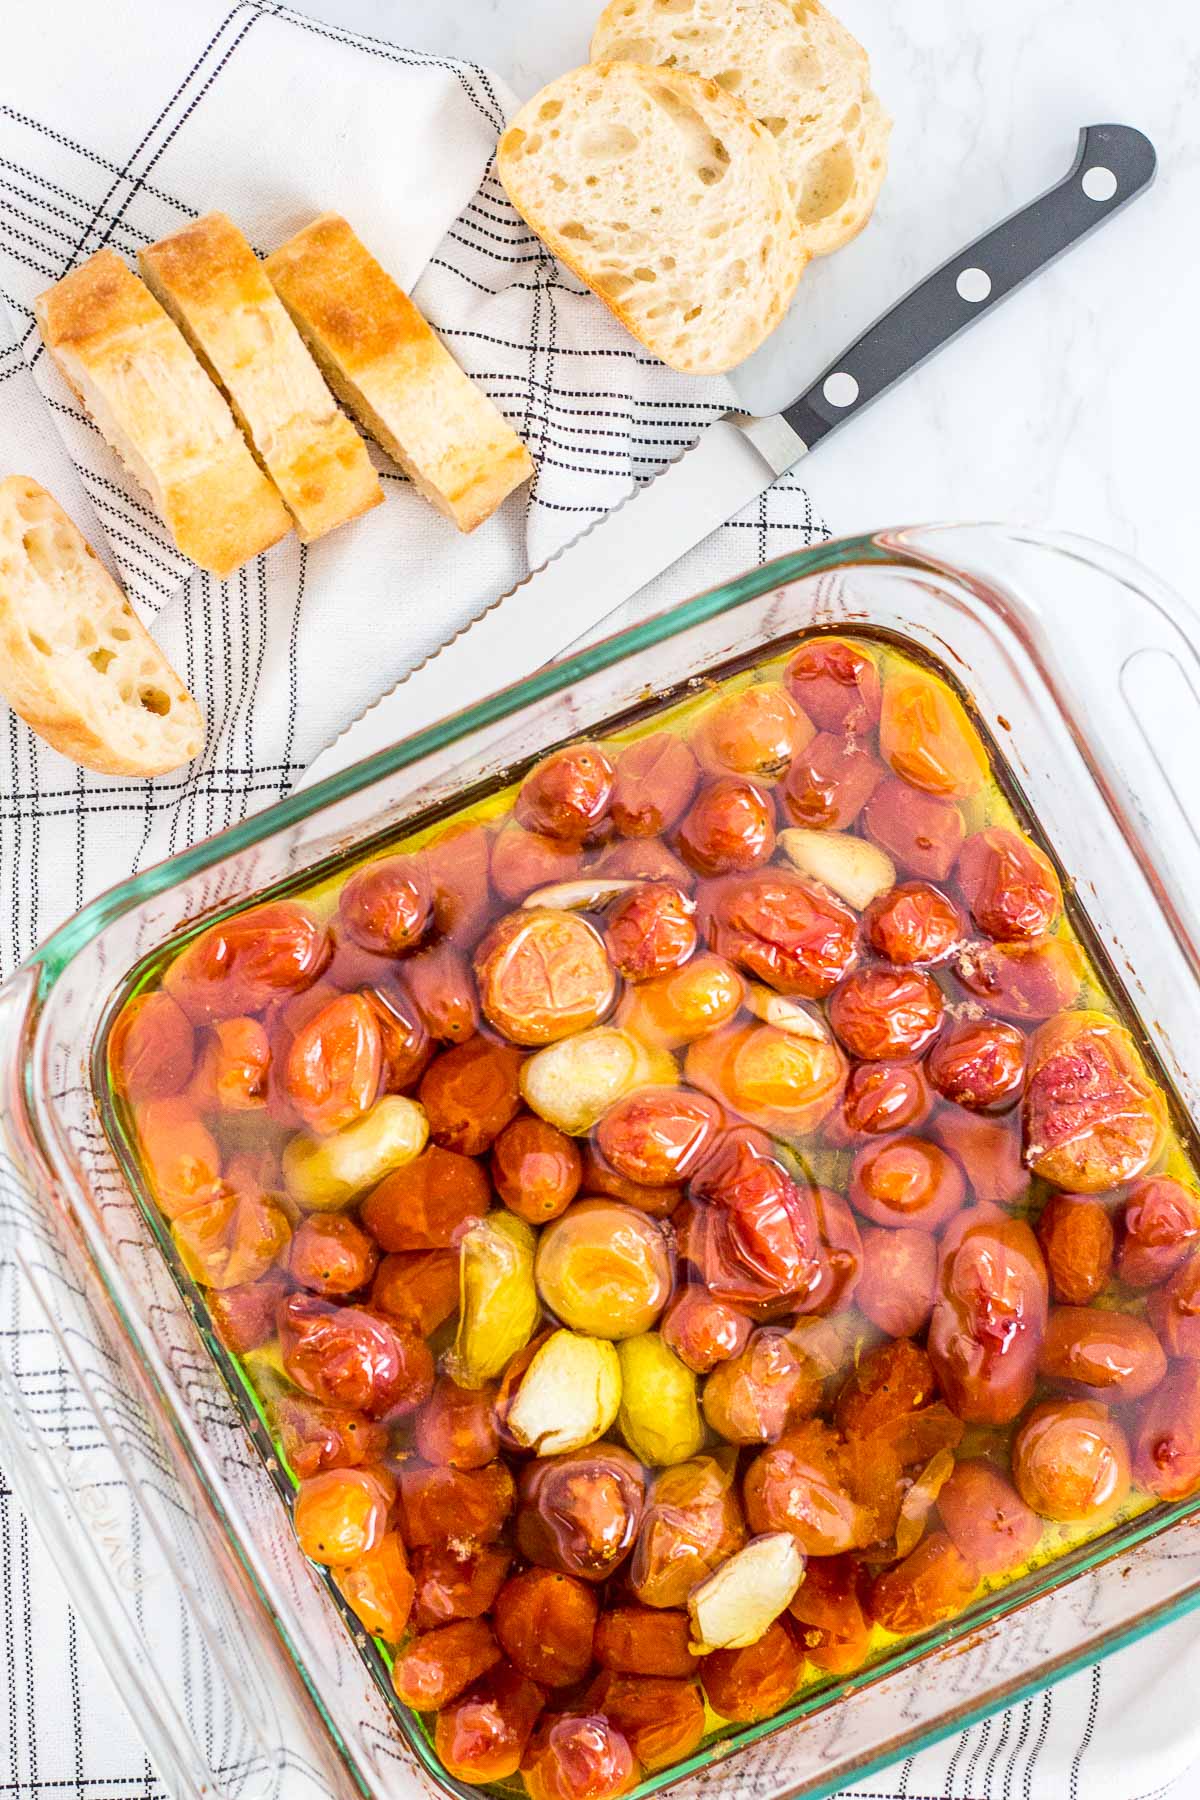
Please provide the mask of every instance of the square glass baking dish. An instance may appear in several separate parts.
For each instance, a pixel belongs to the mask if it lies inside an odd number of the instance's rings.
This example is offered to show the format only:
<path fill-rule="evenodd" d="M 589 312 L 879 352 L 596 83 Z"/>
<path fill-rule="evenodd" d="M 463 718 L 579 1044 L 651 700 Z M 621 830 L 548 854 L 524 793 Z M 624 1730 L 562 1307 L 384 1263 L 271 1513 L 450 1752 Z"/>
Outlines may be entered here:
<path fill-rule="evenodd" d="M 983 526 L 885 531 L 783 558 L 591 647 L 111 891 L 67 924 L 0 991 L 0 1459 L 59 1563 L 168 1788 L 180 1796 L 405 1796 L 460 1788 L 434 1771 L 418 1731 L 407 1745 L 316 1574 L 299 1554 L 278 1489 L 108 1147 L 93 1092 L 92 1048 L 131 968 L 181 927 L 244 901 L 413 818 L 452 808 L 457 797 L 647 699 L 678 691 L 731 659 L 776 650 L 812 627 L 860 626 L 893 634 L 941 662 L 969 693 L 1068 874 L 1189 1117 L 1200 1122 L 1200 848 L 1182 800 L 1200 748 L 1200 626 L 1183 602 L 1134 565 L 1091 544 Z M 715 1787 L 812 1800 L 1200 1605 L 1200 1496 L 1153 1510 L 977 1604 L 961 1618 L 845 1682 L 708 1748 L 684 1769 L 643 1784 L 691 1797 Z"/>

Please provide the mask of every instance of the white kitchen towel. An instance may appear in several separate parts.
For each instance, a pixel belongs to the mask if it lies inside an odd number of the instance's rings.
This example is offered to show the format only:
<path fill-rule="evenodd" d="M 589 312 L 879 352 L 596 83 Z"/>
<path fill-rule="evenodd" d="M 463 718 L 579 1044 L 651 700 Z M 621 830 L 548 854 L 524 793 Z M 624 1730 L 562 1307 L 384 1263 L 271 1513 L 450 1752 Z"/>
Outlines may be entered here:
<path fill-rule="evenodd" d="M 511 210 L 489 164 L 511 98 L 486 71 L 354 36 L 266 0 L 59 0 L 7 11 L 0 39 L 0 283 L 12 332 L 0 350 L 0 472 L 23 471 L 45 481 L 111 562 L 207 713 L 206 749 L 192 770 L 154 782 L 111 781 L 83 773 L 42 745 L 0 705 L 0 976 L 100 889 L 279 796 L 333 732 L 484 605 L 686 446 L 728 402 L 723 384 L 679 378 L 646 356 L 544 251 Z M 137 249 L 211 207 L 225 208 L 265 251 L 323 208 L 343 211 L 416 297 L 457 355 L 528 440 L 539 467 L 534 485 L 463 541 L 378 457 L 388 504 L 317 546 L 285 543 L 223 585 L 189 570 L 37 346 L 33 296 L 104 243 L 133 260 Z M 1199 1745 L 1184 1695 L 1200 1680 L 1200 1628 L 1184 1621 L 1152 1642 L 866 1782 L 856 1794 L 918 1800 L 1183 1800 Z M 6 1800 L 167 1800 L 93 1648 L 79 1631 L 51 1560 L 0 1477 L 0 1795 Z M 825 534 L 798 482 L 788 477 L 638 598 L 643 612 Z M 66 1388 L 46 1402 L 67 1412 Z"/>

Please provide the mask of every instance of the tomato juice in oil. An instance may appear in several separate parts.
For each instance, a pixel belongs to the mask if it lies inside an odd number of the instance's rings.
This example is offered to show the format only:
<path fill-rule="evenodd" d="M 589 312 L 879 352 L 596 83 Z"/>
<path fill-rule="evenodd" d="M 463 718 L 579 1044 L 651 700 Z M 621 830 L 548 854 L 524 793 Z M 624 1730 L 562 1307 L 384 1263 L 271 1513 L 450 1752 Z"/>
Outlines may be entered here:
<path fill-rule="evenodd" d="M 1200 1202 L 1188 1129 L 1072 889 L 965 695 L 899 641 L 867 633 L 805 638 L 646 706 L 458 804 L 174 941 L 137 970 L 96 1056 L 107 1127 L 125 1171 L 238 1404 L 295 1507 L 297 1527 L 386 1694 L 410 1707 L 444 1769 L 475 1786 L 525 1784 L 534 1799 L 627 1793 L 709 1742 L 868 1674 L 914 1637 L 943 1641 L 976 1603 L 1161 1502 L 1200 1492 Z"/>

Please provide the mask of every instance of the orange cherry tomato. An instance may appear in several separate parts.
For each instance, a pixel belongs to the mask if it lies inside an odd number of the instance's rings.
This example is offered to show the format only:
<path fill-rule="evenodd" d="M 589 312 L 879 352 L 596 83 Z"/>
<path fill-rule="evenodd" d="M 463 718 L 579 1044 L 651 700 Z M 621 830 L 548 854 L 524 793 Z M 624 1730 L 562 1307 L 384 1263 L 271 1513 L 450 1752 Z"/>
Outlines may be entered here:
<path fill-rule="evenodd" d="M 690 1626 L 687 1613 L 681 1610 L 661 1609 L 634 1604 L 620 1604 L 600 1615 L 594 1639 L 594 1657 L 602 1667 L 620 1674 L 665 1678 L 688 1677 L 695 1673 L 696 1660 L 689 1647 Z"/>
<path fill-rule="evenodd" d="M 286 1279 L 279 1267 L 272 1267 L 259 1279 L 223 1289 L 210 1289 L 206 1296 L 206 1302 L 214 1330 L 227 1349 L 240 1356 L 270 1341 L 275 1335 L 275 1313 L 278 1302 L 286 1290 Z"/>
<path fill-rule="evenodd" d="M 937 1505 L 945 1530 L 961 1554 L 985 1575 L 1008 1573 L 1024 1565 L 1040 1540 L 1043 1528 L 1041 1519 L 1021 1498 L 1009 1480 L 989 1462 L 977 1459 L 959 1462 L 937 1495 Z"/>
<path fill-rule="evenodd" d="M 726 1023 L 740 1010 L 746 990 L 742 976 L 724 957 L 700 952 L 679 970 L 642 983 L 626 994 L 617 1014 L 617 1023 L 645 1042 L 665 1048 L 677 1048 Z"/>
<path fill-rule="evenodd" d="M 517 1773 L 535 1722 L 544 1704 L 544 1691 L 509 1665 L 501 1662 L 438 1713 L 433 1744 L 440 1762 L 452 1778 L 481 1786 L 511 1778 Z"/>
<path fill-rule="evenodd" d="M 148 1100 L 135 1109 L 134 1120 L 142 1167 L 157 1204 L 168 1219 L 176 1219 L 192 1207 L 206 1203 L 217 1196 L 221 1173 L 221 1157 L 218 1145 L 190 1102 L 182 1097 Z"/>
<path fill-rule="evenodd" d="M 696 1373 L 706 1374 L 718 1364 L 737 1356 L 745 1347 L 753 1324 L 747 1315 L 707 1294 L 698 1285 L 687 1285 L 677 1294 L 660 1321 L 660 1331 L 664 1341 L 677 1357 Z"/>
<path fill-rule="evenodd" d="M 603 1581 L 631 1554 L 645 1499 L 645 1480 L 641 1466 L 627 1450 L 602 1442 L 581 1450 L 536 1460 L 524 1469 L 519 1482 L 515 1540 L 522 1555 L 535 1564 L 594 1583 Z"/>
<path fill-rule="evenodd" d="M 1104 1290 L 1113 1268 L 1114 1227 L 1102 1202 L 1085 1196 L 1059 1192 L 1050 1198 L 1037 1221 L 1037 1235 L 1046 1261 L 1053 1297 L 1058 1301 L 1073 1306 L 1084 1306 Z"/>
<path fill-rule="evenodd" d="M 1004 1120 L 986 1118 L 956 1107 L 945 1107 L 930 1121 L 930 1130 L 935 1140 L 961 1163 L 976 1201 L 1014 1206 L 1027 1196 L 1030 1186 L 1030 1176 L 1021 1159 L 1021 1135 L 1018 1122 L 1013 1115 Z"/>
<path fill-rule="evenodd" d="M 497 1637 L 513 1664 L 530 1679 L 550 1687 L 571 1685 L 585 1677 L 592 1662 L 592 1640 L 599 1608 L 593 1588 L 578 1578 L 555 1571 L 534 1567 L 509 1577 L 497 1596 L 492 1616 Z"/>
<path fill-rule="evenodd" d="M 1153 1291 L 1148 1302 L 1150 1319 L 1166 1350 L 1173 1357 L 1200 1358 L 1200 1254 L 1196 1254 L 1180 1265 L 1164 1285 Z"/>
<path fill-rule="evenodd" d="M 703 893 L 701 907 L 711 948 L 779 991 L 814 999 L 826 997 L 853 968 L 858 952 L 858 929 L 855 914 L 822 887 L 786 869 L 774 868 L 747 877 L 734 877 L 713 884 Z"/>
<path fill-rule="evenodd" d="M 488 1151 L 502 1130 L 516 1117 L 520 1104 L 517 1078 L 521 1062 L 520 1054 L 509 1046 L 477 1037 L 443 1052 L 427 1070 L 420 1084 L 419 1096 L 428 1118 L 433 1144 L 465 1156 L 478 1156 Z"/>
<path fill-rule="evenodd" d="M 417 1337 L 427 1338 L 457 1310 L 459 1296 L 459 1254 L 455 1249 L 431 1249 L 414 1253 L 385 1255 L 379 1265 L 371 1290 L 371 1308 Z"/>
<path fill-rule="evenodd" d="M 965 1184 L 959 1163 L 936 1145 L 918 1137 L 902 1135 L 867 1144 L 856 1156 L 851 1168 L 850 1201 L 860 1214 L 877 1225 L 908 1225 L 935 1232 L 961 1208 L 965 1199 Z"/>
<path fill-rule="evenodd" d="M 637 1785 L 641 1772 L 625 1736 L 603 1714 L 569 1713 L 539 1723 L 521 1764 L 529 1800 L 617 1800 Z"/>
<path fill-rule="evenodd" d="M 502 1653 L 489 1624 L 478 1619 L 455 1622 L 416 1636 L 398 1656 L 392 1666 L 392 1683 L 399 1701 L 419 1712 L 437 1711 L 458 1697 L 468 1686 L 500 1661 Z"/>
<path fill-rule="evenodd" d="M 482 826 L 466 821 L 451 824 L 425 845 L 423 854 L 433 892 L 434 906 L 434 926 L 438 934 L 457 945 L 471 947 L 481 933 L 491 909 L 490 874 L 491 838 Z"/>
<path fill-rule="evenodd" d="M 837 1426 L 848 1437 L 866 1438 L 873 1432 L 928 1405 L 936 1392 L 934 1371 L 928 1355 L 914 1343 L 906 1340 L 881 1345 L 864 1356 L 851 1372 L 838 1394 L 834 1415 Z"/>
<path fill-rule="evenodd" d="M 541 1225 L 562 1214 L 581 1188 L 583 1160 L 574 1139 L 534 1115 L 520 1115 L 503 1128 L 494 1141 L 491 1152 L 491 1176 L 497 1192 L 507 1207 L 532 1225 Z"/>
<path fill-rule="evenodd" d="M 965 934 L 964 920 L 955 903 L 927 881 L 910 881 L 896 886 L 870 903 L 864 915 L 864 926 L 869 943 L 876 952 L 893 964 L 933 966 L 947 961 L 962 944 Z"/>
<path fill-rule="evenodd" d="M 862 1233 L 862 1274 L 855 1293 L 855 1304 L 870 1322 L 894 1338 L 909 1337 L 925 1328 L 933 1306 L 937 1269 L 937 1247 L 930 1231 L 903 1227 L 899 1228 L 870 1227 Z"/>
<path fill-rule="evenodd" d="M 524 1046 L 546 1045 L 596 1023 L 611 1007 L 615 993 L 614 971 L 601 937 L 586 920 L 575 914 L 547 909 L 532 909 L 508 915 L 492 927 L 475 952 L 475 971 L 483 1013 L 496 1030 L 512 1042 Z"/>
<path fill-rule="evenodd" d="M 866 834 L 884 849 L 909 876 L 928 882 L 944 881 L 953 869 L 966 834 L 962 814 L 955 802 L 920 791 L 891 776 L 880 783 L 865 806 L 862 816 Z"/>
<path fill-rule="evenodd" d="M 713 1100 L 683 1088 L 645 1087 L 616 1102 L 602 1118 L 596 1133 L 599 1150 L 613 1170 L 640 1186 L 656 1187 L 678 1183 L 690 1175 L 712 1148 L 724 1123 L 722 1111 Z"/>
<path fill-rule="evenodd" d="M 400 1471 L 400 1492 L 405 1544 L 414 1550 L 450 1543 L 456 1548 L 493 1543 L 501 1536 L 513 1507 L 515 1490 L 512 1474 L 504 1463 L 494 1461 L 472 1471 L 447 1465 L 422 1466 L 407 1462 Z"/>
<path fill-rule="evenodd" d="M 742 1649 L 714 1651 L 702 1659 L 701 1676 L 710 1706 L 722 1717 L 742 1724 L 765 1719 L 782 1709 L 800 1684 L 805 1655 L 787 1621 L 776 1619 L 756 1642 Z"/>
<path fill-rule="evenodd" d="M 993 827 L 968 837 L 959 855 L 956 878 L 974 922 L 989 937 L 1000 940 L 1035 940 L 1048 935 L 1062 910 L 1062 890 L 1056 870 L 1038 846 L 1017 831 Z"/>
<path fill-rule="evenodd" d="M 651 883 L 616 903 L 609 912 L 604 935 L 605 946 L 616 970 L 629 981 L 644 981 L 681 967 L 694 954 L 698 939 L 693 902 L 671 883 Z"/>
<path fill-rule="evenodd" d="M 775 848 L 774 806 L 764 791 L 745 778 L 730 776 L 713 779 L 703 785 L 677 829 L 678 850 L 686 863 L 699 874 L 709 876 L 750 869 L 769 859 Z"/>
<path fill-rule="evenodd" d="M 789 821 L 810 829 L 848 830 L 854 823 L 885 774 L 881 764 L 854 739 L 822 731 L 793 760 L 781 788 L 781 806 Z"/>
<path fill-rule="evenodd" d="M 1178 1181 L 1163 1176 L 1145 1178 L 1132 1184 L 1120 1213 L 1120 1232 L 1116 1263 L 1118 1278 L 1129 1286 L 1144 1290 L 1163 1283 L 1195 1247 L 1200 1236 L 1200 1196 Z"/>
<path fill-rule="evenodd" d="M 703 716 L 694 735 L 694 745 L 704 766 L 771 783 L 786 772 L 794 756 L 805 749 L 815 735 L 815 727 L 780 683 L 760 682 L 721 697 Z"/>
<path fill-rule="evenodd" d="M 1188 1361 L 1173 1365 L 1164 1381 L 1154 1392 L 1140 1411 L 1133 1456 L 1134 1475 L 1140 1486 L 1167 1502 L 1182 1500 L 1200 1489 L 1200 1362 Z"/>
<path fill-rule="evenodd" d="M 498 1437 L 493 1412 L 494 1390 L 489 1387 L 469 1390 L 460 1387 L 447 1376 L 440 1376 L 432 1393 L 417 1412 L 414 1421 L 415 1440 L 418 1453 L 426 1462 L 467 1469 L 479 1468 L 493 1461 L 498 1453 Z"/>
<path fill-rule="evenodd" d="M 582 862 L 582 852 L 579 843 L 527 830 L 514 819 L 509 819 L 491 841 L 490 877 L 493 888 L 503 901 L 518 902 L 537 888 L 570 879 L 578 873 Z"/>
<path fill-rule="evenodd" d="M 359 1209 L 362 1223 L 384 1250 L 391 1252 L 446 1249 L 455 1246 L 468 1226 L 489 1211 L 490 1187 L 484 1169 L 474 1160 L 431 1143 L 411 1162 L 393 1171 L 368 1196 Z"/>
<path fill-rule="evenodd" d="M 292 1472 L 301 1480 L 330 1469 L 351 1468 L 380 1461 L 388 1450 L 389 1434 L 386 1426 L 351 1408 L 325 1404 L 296 1392 L 286 1391 L 273 1398 L 268 1409 L 270 1423 Z"/>
<path fill-rule="evenodd" d="M 705 1382 L 702 1399 L 705 1418 L 711 1429 L 728 1442 L 740 1445 L 774 1442 L 818 1408 L 822 1393 L 822 1378 L 815 1365 L 793 1344 L 784 1330 L 769 1327 L 754 1331 L 742 1352 L 718 1364 Z"/>
<path fill-rule="evenodd" d="M 1061 1522 L 1092 1522 L 1111 1516 L 1126 1500 L 1131 1481 L 1129 1449 L 1123 1432 L 1104 1405 L 1087 1399 L 1046 1401 L 1034 1408 L 1019 1428 L 1012 1449 L 1014 1479 L 1021 1498 L 1040 1516 Z"/>
<path fill-rule="evenodd" d="M 920 970 L 875 964 L 852 971 L 835 991 L 829 1002 L 829 1020 L 849 1054 L 867 1062 L 920 1056 L 933 1042 L 941 1028 L 945 1009 L 940 989 L 932 977 Z"/>
<path fill-rule="evenodd" d="M 720 1103 L 771 1134 L 790 1140 L 810 1136 L 838 1103 L 846 1080 L 846 1061 L 834 1044 L 815 1038 L 804 1038 L 766 1024 L 733 1025 L 701 1037 L 689 1047 L 684 1065 L 688 1082 Z"/>
<path fill-rule="evenodd" d="M 615 779 L 613 765 L 597 744 L 581 744 L 556 751 L 539 763 L 523 780 L 514 808 L 515 818 L 525 830 L 578 845 L 596 836 L 608 817 Z"/>
<path fill-rule="evenodd" d="M 956 977 L 968 992 L 986 1002 L 993 1011 L 1011 1019 L 1035 1021 L 1046 1019 L 1072 1005 L 1078 996 L 1085 974 L 1080 948 L 1068 939 L 1054 937 L 1027 943 L 976 943 L 961 953 L 954 966 Z"/>
<path fill-rule="evenodd" d="M 382 1039 L 376 1012 L 362 995 L 343 995 L 328 1004 L 298 1032 L 289 1050 L 283 1080 L 289 1102 L 310 1131 L 324 1134 L 343 1128 L 368 1110 L 378 1095 L 382 1071 Z"/>
<path fill-rule="evenodd" d="M 194 1023 L 213 1023 L 218 1019 L 258 1013 L 275 1000 L 305 990 L 317 980 L 329 958 L 331 947 L 327 930 L 297 902 L 281 901 L 254 907 L 208 928 L 186 946 L 164 974 L 164 988 Z"/>
<path fill-rule="evenodd" d="M 874 1136 L 912 1130 L 928 1116 L 932 1103 L 930 1090 L 919 1065 L 886 1061 L 856 1063 L 851 1068 L 842 1102 L 842 1119 L 848 1133 Z"/>
<path fill-rule="evenodd" d="M 810 1419 L 761 1453 L 748 1467 L 742 1488 L 749 1527 L 755 1533 L 787 1531 L 795 1537 L 806 1554 L 815 1558 L 836 1555 L 869 1543 L 875 1534 L 870 1511 L 861 1506 L 851 1491 L 854 1475 L 852 1452 L 841 1437 L 822 1419 Z"/>
<path fill-rule="evenodd" d="M 292 1232 L 289 1218 L 277 1201 L 264 1194 L 255 1180 L 238 1171 L 234 1162 L 222 1191 L 203 1204 L 188 1209 L 172 1221 L 172 1237 L 184 1268 L 194 1281 L 208 1288 L 223 1289 L 255 1281 L 266 1273 L 286 1249 Z"/>
<path fill-rule="evenodd" d="M 187 1014 L 166 992 L 159 991 L 137 995 L 123 1006 L 108 1036 L 107 1051 L 111 1079 L 120 1092 L 132 1103 L 163 1098 L 179 1093 L 191 1076 L 194 1057 L 194 1032 Z"/>
<path fill-rule="evenodd" d="M 1167 1372 L 1167 1358 L 1157 1337 L 1145 1320 L 1131 1315 L 1093 1307 L 1058 1306 L 1050 1312 L 1039 1361 L 1039 1371 L 1044 1379 L 1082 1397 L 1115 1403 L 1138 1400 L 1159 1384 Z"/>
<path fill-rule="evenodd" d="M 395 1497 L 395 1482 L 385 1469 L 378 1467 L 328 1470 L 301 1481 L 294 1500 L 293 1524 L 301 1550 L 310 1560 L 326 1565 L 341 1566 L 353 1564 L 381 1543 Z"/>
<path fill-rule="evenodd" d="M 338 914 L 342 929 L 353 943 L 377 955 L 399 956 L 417 947 L 433 918 L 433 888 L 426 860 L 420 855 L 398 855 L 368 864 L 351 876 L 342 889 L 339 898 Z"/>
<path fill-rule="evenodd" d="M 473 1036 L 479 1025 L 478 1005 L 471 965 L 461 951 L 447 941 L 423 949 L 404 962 L 405 986 L 424 1026 L 434 1039 L 451 1044 L 460 1044 Z"/>
<path fill-rule="evenodd" d="M 474 1544 L 469 1547 L 449 1542 L 413 1550 L 411 1564 L 415 1588 L 411 1618 L 415 1629 L 427 1630 L 460 1618 L 478 1618 L 489 1612 L 511 1565 L 511 1551 L 497 1544 Z"/>
<path fill-rule="evenodd" d="M 907 671 L 890 676 L 884 681 L 879 731 L 880 751 L 894 774 L 918 789 L 940 797 L 969 798 L 982 791 L 989 772 L 986 750 L 962 705 L 942 680 L 920 671 Z"/>
<path fill-rule="evenodd" d="M 799 1644 L 807 1660 L 824 1672 L 842 1675 L 860 1669 L 869 1654 L 871 1630 L 864 1606 L 866 1586 L 862 1566 L 848 1555 L 812 1558 L 806 1567 L 805 1578 L 789 1607 Z"/>
<path fill-rule="evenodd" d="M 433 1053 L 430 1034 L 421 1015 L 407 990 L 394 980 L 384 985 L 364 991 L 362 996 L 372 1011 L 380 1033 L 381 1055 L 381 1091 L 385 1093 L 405 1093 L 414 1086 L 427 1066 Z"/>
<path fill-rule="evenodd" d="M 691 1590 L 746 1542 L 746 1529 L 739 1501 L 731 1453 L 721 1456 L 705 1455 L 659 1470 L 652 1482 L 630 1568 L 629 1583 L 633 1596 L 645 1606 L 682 1609 Z"/>
<path fill-rule="evenodd" d="M 1025 1073 L 1025 1037 L 1016 1027 L 1002 1021 L 965 1019 L 952 1023 L 927 1054 L 926 1067 L 931 1083 L 944 1098 L 970 1110 L 984 1110 L 1010 1105 L 1021 1094 Z"/>
<path fill-rule="evenodd" d="M 675 1678 L 649 1675 L 629 1675 L 605 1670 L 588 1689 L 584 1701 L 610 1722 L 628 1743 L 636 1760 L 647 1773 L 669 1768 L 694 1754 L 706 1732 L 705 1708 L 694 1672 L 695 1658 L 689 1656 L 690 1668 Z"/>
<path fill-rule="evenodd" d="M 334 1568 L 334 1580 L 343 1597 L 368 1632 L 395 1644 L 403 1637 L 412 1609 L 414 1582 L 408 1567 L 403 1544 L 398 1531 L 386 1531 L 376 1546 L 351 1564 Z"/>
<path fill-rule="evenodd" d="M 268 1080 L 272 1058 L 271 1044 L 266 1029 L 257 1019 L 235 1018 L 220 1021 L 213 1027 L 212 1050 L 212 1076 L 215 1099 L 218 1107 L 228 1111 L 254 1111 L 267 1106 Z"/>
<path fill-rule="evenodd" d="M 294 1384 L 315 1399 L 366 1413 L 368 1417 L 389 1420 L 414 1412 L 433 1388 L 433 1362 L 426 1345 L 360 1308 L 340 1306 L 311 1295 L 292 1294 L 280 1304 L 277 1318 L 283 1367 Z"/>
<path fill-rule="evenodd" d="M 1130 1032 L 1102 1013 L 1083 1011 L 1052 1019 L 1032 1038 L 1023 1116 L 1026 1162 L 1041 1178 L 1082 1194 L 1102 1191 L 1141 1175 L 1160 1153 L 1167 1133 L 1166 1099 L 1146 1073 Z"/>
<path fill-rule="evenodd" d="M 292 1238 L 288 1258 L 289 1272 L 299 1285 L 315 1293 L 338 1296 L 352 1294 L 367 1285 L 378 1266 L 379 1252 L 375 1243 L 354 1219 L 345 1214 L 313 1214 L 301 1222 Z"/>
<path fill-rule="evenodd" d="M 594 1143 L 584 1143 L 581 1156 L 582 1172 L 580 1191 L 583 1195 L 603 1195 L 618 1199 L 655 1217 L 669 1218 L 683 1200 L 683 1188 L 679 1185 L 646 1187 L 618 1175 L 598 1153 Z"/>
<path fill-rule="evenodd" d="M 881 687 L 878 671 L 872 658 L 858 645 L 837 637 L 817 637 L 803 644 L 788 664 L 783 678 L 789 691 L 822 731 L 861 735 L 871 730 L 879 720 L 881 706 Z"/>
<path fill-rule="evenodd" d="M 611 811 L 616 829 L 628 838 L 654 838 L 671 829 L 685 813 L 699 782 L 699 769 L 694 755 L 687 743 L 673 732 L 662 729 L 623 749 L 617 757 Z"/>
<path fill-rule="evenodd" d="M 967 1606 L 978 1584 L 979 1572 L 975 1564 L 964 1556 L 945 1532 L 935 1532 L 926 1537 L 902 1562 L 877 1576 L 870 1589 L 869 1606 L 872 1617 L 887 1630 L 898 1635 L 910 1635 L 929 1630 L 956 1616 Z"/>
<path fill-rule="evenodd" d="M 928 1335 L 928 1349 L 939 1384 L 950 1406 L 967 1424 L 1004 1425 L 1014 1419 L 1032 1397 L 1048 1307 L 1048 1285 L 1045 1265 L 1035 1236 L 1025 1221 L 1002 1214 L 998 1208 L 980 1205 L 964 1213 L 950 1225 L 942 1243 L 938 1283 Z"/>

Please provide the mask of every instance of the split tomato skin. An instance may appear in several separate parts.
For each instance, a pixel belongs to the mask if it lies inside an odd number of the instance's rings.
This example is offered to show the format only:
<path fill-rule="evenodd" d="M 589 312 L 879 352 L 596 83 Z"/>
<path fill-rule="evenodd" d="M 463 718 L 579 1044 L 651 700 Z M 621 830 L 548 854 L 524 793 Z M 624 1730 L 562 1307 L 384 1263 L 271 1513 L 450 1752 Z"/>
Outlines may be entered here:
<path fill-rule="evenodd" d="M 937 1289 L 929 1328 L 928 1349 L 940 1387 L 952 1409 L 967 1423 L 996 1426 L 1012 1423 L 1033 1395 L 1048 1312 L 1048 1278 L 1038 1242 L 1027 1223 L 989 1206 L 977 1206 L 959 1215 L 942 1239 Z"/>

